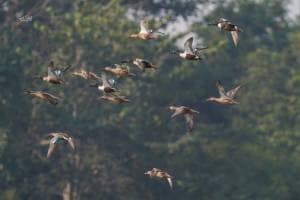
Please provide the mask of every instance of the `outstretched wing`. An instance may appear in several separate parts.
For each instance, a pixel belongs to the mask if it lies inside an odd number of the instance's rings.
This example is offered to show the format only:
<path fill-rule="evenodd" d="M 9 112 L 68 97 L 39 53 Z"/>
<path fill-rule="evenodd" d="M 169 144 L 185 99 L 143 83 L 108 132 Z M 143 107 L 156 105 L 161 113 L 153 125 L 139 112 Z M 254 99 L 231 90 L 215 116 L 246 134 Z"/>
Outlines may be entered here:
<path fill-rule="evenodd" d="M 51 70 L 53 69 L 48 68 L 48 75 L 49 77 L 53 77 L 57 78 L 58 77 L 54 71 Z"/>
<path fill-rule="evenodd" d="M 54 72 L 55 70 L 53 61 L 50 61 L 50 62 L 47 67 L 48 67 L 48 76 L 51 77 L 57 77 L 56 73 Z"/>
<path fill-rule="evenodd" d="M 241 87 L 243 85 L 238 85 L 238 86 L 232 89 L 226 93 L 226 97 L 227 96 L 231 98 L 235 98 L 235 97 L 237 93 Z"/>
<path fill-rule="evenodd" d="M 106 87 L 111 87 L 107 79 L 107 78 L 106 74 L 102 73 L 101 76 L 102 82 L 105 88 Z"/>
<path fill-rule="evenodd" d="M 52 154 L 54 150 L 55 146 L 55 141 L 56 143 L 57 138 L 54 137 L 50 140 L 47 154 L 47 158 L 49 158 Z"/>
<path fill-rule="evenodd" d="M 148 28 L 147 30 L 146 24 L 144 20 L 141 20 L 140 23 L 140 33 L 149 33 Z"/>
<path fill-rule="evenodd" d="M 172 114 L 171 118 L 175 118 L 177 116 L 182 114 L 183 112 L 183 110 L 181 109 L 176 109 L 174 113 Z"/>
<path fill-rule="evenodd" d="M 222 97 L 226 96 L 224 88 L 219 80 L 216 82 L 216 86 L 218 89 L 218 91 L 221 97 Z"/>
<path fill-rule="evenodd" d="M 171 189 L 173 189 L 173 186 L 172 179 L 168 177 L 167 180 Z"/>
<path fill-rule="evenodd" d="M 193 42 L 193 37 L 191 37 L 185 41 L 184 45 L 184 49 L 185 53 L 192 54 L 193 54 L 192 44 Z"/>
<path fill-rule="evenodd" d="M 61 72 L 63 72 L 63 73 L 70 69 L 72 66 L 73 65 L 68 64 L 68 66 L 62 69 Z"/>
<path fill-rule="evenodd" d="M 59 100 L 59 98 L 55 96 L 48 93 L 43 93 L 42 95 L 44 96 L 45 100 L 46 100 L 53 105 L 57 105 Z"/>
<path fill-rule="evenodd" d="M 184 115 L 185 117 L 189 132 L 190 130 L 190 133 L 193 129 L 193 123 L 194 125 L 193 120 L 193 115 L 191 114 L 186 114 Z"/>
<path fill-rule="evenodd" d="M 74 142 L 72 138 L 70 138 L 67 140 L 72 149 L 75 150 L 75 146 Z"/>
<path fill-rule="evenodd" d="M 237 31 L 232 31 L 230 32 L 235 46 L 237 46 L 239 42 L 239 36 Z"/>

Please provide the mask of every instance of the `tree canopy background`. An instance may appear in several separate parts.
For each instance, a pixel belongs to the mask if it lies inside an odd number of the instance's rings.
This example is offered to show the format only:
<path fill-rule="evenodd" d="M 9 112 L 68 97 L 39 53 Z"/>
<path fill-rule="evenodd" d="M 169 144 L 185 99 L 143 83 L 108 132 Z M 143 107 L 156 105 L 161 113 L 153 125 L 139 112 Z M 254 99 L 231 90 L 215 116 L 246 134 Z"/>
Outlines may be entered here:
<path fill-rule="evenodd" d="M 297 200 L 300 195 L 300 122 L 300 67 L 300 19 L 291 20 L 287 18 L 286 4 L 290 1 L 272 0 L 215 1 L 211 0 L 134 1 L 130 0 L 77 0 L 71 1 L 51 0 L 35 1 L 0 1 L 0 30 L 1 34 L 0 55 L 0 199 L 10 200 L 21 199 L 40 199 L 49 200 L 67 198 L 68 193 L 73 200 L 98 199 L 139 199 L 244 200 Z M 73 70 L 84 68 L 101 74 L 102 68 L 132 57 L 142 57 L 154 62 L 160 69 L 156 72 L 135 70 L 136 77 L 117 80 L 122 93 L 129 96 L 131 103 L 124 105 L 113 105 L 104 103 L 99 100 L 100 93 L 88 85 L 86 81 L 72 77 L 70 73 L 66 75 L 67 85 L 55 86 L 33 80 L 33 76 L 46 74 L 49 60 L 62 64 L 71 63 Z M 197 38 L 200 45 L 206 45 L 210 48 L 204 52 L 205 59 L 200 62 L 185 61 L 168 53 L 191 34 Z M 205 103 L 207 97 L 217 95 L 215 80 L 221 80 L 227 89 L 239 83 L 244 84 L 239 94 L 240 105 L 226 107 Z M 47 134 L 53 131 L 65 131 L 75 138 L 77 149 L 74 153 L 64 146 L 59 147 L 51 159 L 46 159 L 47 146 L 40 143 L 47 138 Z M 195 118 L 195 127 L 192 134 L 186 134 L 184 119 L 171 120 L 167 106 L 173 104 L 190 106 L 199 110 L 201 114 Z M 140 19 L 147 19 L 152 27 L 164 27 L 172 36 L 164 37 L 156 41 L 141 41 L 128 39 L 129 34 L 138 31 Z M 236 49 L 226 34 L 206 25 L 220 17 L 228 18 L 240 25 L 243 31 L 239 45 Z M 57 108 L 24 95 L 24 89 L 44 90 L 57 95 L 63 99 Z M 162 168 L 174 176 L 174 190 L 170 190 L 165 182 L 149 179 L 143 173 L 153 167 Z M 32 17 L 32 21 L 16 24 L 17 18 L 27 14 Z M 182 30 L 176 21 L 178 19 L 185 19 L 189 30 Z M 171 28 L 177 24 L 176 32 Z"/>

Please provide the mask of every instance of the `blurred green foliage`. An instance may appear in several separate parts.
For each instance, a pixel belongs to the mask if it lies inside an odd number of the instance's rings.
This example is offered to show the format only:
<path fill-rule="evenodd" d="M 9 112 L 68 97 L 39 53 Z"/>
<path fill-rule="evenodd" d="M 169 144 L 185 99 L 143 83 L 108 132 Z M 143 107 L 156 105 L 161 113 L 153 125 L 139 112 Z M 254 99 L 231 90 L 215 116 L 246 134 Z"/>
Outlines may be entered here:
<path fill-rule="evenodd" d="M 236 1 L 195 1 L 191 0 L 161 1 L 141 1 L 117 0 L 87 1 L 77 0 L 71 1 L 5 1 L 0 4 L 1 57 L 0 62 L 0 199 L 10 200 L 25 199 L 62 199 L 62 193 L 66 184 L 71 182 L 71 196 L 73 200 L 86 199 L 138 199 L 267 200 L 299 199 L 300 173 L 300 135 L 299 130 L 300 108 L 300 58 L 300 21 L 288 22 L 284 5 L 289 1 L 254 0 Z M 65 77 L 67 84 L 63 86 L 54 86 L 34 80 L 33 76 L 47 73 L 47 64 L 51 60 L 61 64 L 72 64 L 73 70 L 84 68 L 101 74 L 101 68 L 134 57 L 146 58 L 160 67 L 157 72 L 133 70 L 137 77 L 117 79 L 119 89 L 131 99 L 131 104 L 113 105 L 102 102 L 98 99 L 100 93 L 92 88 L 84 81 L 69 74 Z M 198 62 L 183 61 L 168 52 L 175 48 L 177 40 L 182 41 L 182 34 L 162 38 L 156 41 L 141 41 L 128 39 L 128 34 L 139 31 L 139 20 L 147 18 L 154 27 L 165 26 L 168 19 L 172 24 L 175 18 L 193 16 L 206 9 L 210 10 L 202 19 L 191 24 L 189 30 L 199 37 L 209 48 L 204 54 L 205 60 Z M 232 107 L 223 107 L 204 102 L 207 97 L 217 95 L 214 80 L 222 80 L 227 89 L 239 83 L 244 84 L 239 95 L 240 104 Z M 41 141 L 47 139 L 47 132 L 64 131 L 75 137 L 77 149 L 74 153 L 66 146 L 59 146 L 50 160 L 46 160 L 47 145 L 42 145 Z M 195 120 L 195 128 L 192 134 L 185 134 L 184 119 L 171 120 L 169 111 L 165 108 L 171 104 L 191 106 L 201 111 Z M 227 34 L 205 25 L 220 17 L 231 19 L 242 27 L 241 42 L 236 49 Z M 43 90 L 55 94 L 63 99 L 57 108 L 24 95 L 24 89 Z M 153 167 L 165 169 L 174 177 L 174 191 L 170 190 L 165 182 L 149 179 L 143 173 Z M 33 21 L 15 25 L 16 16 L 29 13 L 33 16 Z"/>

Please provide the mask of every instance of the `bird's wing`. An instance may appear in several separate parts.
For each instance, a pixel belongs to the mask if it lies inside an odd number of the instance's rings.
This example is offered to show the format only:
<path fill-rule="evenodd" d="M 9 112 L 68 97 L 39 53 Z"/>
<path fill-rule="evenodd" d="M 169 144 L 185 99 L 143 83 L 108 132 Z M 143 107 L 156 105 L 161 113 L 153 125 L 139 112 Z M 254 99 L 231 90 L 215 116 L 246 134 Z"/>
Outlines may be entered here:
<path fill-rule="evenodd" d="M 151 171 L 155 172 L 159 172 L 163 170 L 157 168 L 153 168 Z"/>
<path fill-rule="evenodd" d="M 56 143 L 57 139 L 58 138 L 54 137 L 50 140 L 47 154 L 47 158 L 49 158 L 52 154 L 54 150 L 55 146 L 55 141 Z"/>
<path fill-rule="evenodd" d="M 176 109 L 174 113 L 172 114 L 171 118 L 173 118 L 177 116 L 182 114 L 183 112 L 183 110 L 181 109 Z"/>
<path fill-rule="evenodd" d="M 154 65 L 152 64 L 151 63 L 151 62 L 147 60 L 141 60 L 141 64 L 142 63 L 144 67 L 150 67 Z"/>
<path fill-rule="evenodd" d="M 110 85 L 107 79 L 106 74 L 102 73 L 101 76 L 102 82 L 105 88 L 106 87 L 110 87 Z"/>
<path fill-rule="evenodd" d="M 56 73 L 54 73 L 53 68 L 52 68 L 48 66 L 48 76 L 51 77 L 57 77 Z"/>
<path fill-rule="evenodd" d="M 43 95 L 45 99 L 43 100 L 46 100 L 50 103 L 54 105 L 56 105 L 58 102 L 59 98 L 54 96 L 55 95 L 52 95 L 48 93 L 42 93 L 42 95 Z"/>
<path fill-rule="evenodd" d="M 184 50 L 186 53 L 193 54 L 193 50 L 192 45 L 193 41 L 193 37 L 191 37 L 185 41 L 184 46 Z"/>
<path fill-rule="evenodd" d="M 53 69 L 52 72 L 56 77 L 60 77 L 62 74 L 62 70 L 61 70 L 57 68 L 55 69 Z"/>
<path fill-rule="evenodd" d="M 222 97 L 226 96 L 224 88 L 220 81 L 219 80 L 216 82 L 216 86 L 218 89 L 218 91 L 221 97 Z"/>
<path fill-rule="evenodd" d="M 199 111 L 194 109 L 190 109 L 191 112 L 197 114 L 201 113 Z"/>
<path fill-rule="evenodd" d="M 146 26 L 146 24 L 144 20 L 141 20 L 140 23 L 140 33 L 149 33 L 149 31 Z"/>
<path fill-rule="evenodd" d="M 75 146 L 74 142 L 72 138 L 69 138 L 68 142 L 72 149 L 75 150 Z"/>
<path fill-rule="evenodd" d="M 173 185 L 172 180 L 169 176 L 167 179 L 167 180 L 171 189 L 173 189 Z"/>
<path fill-rule="evenodd" d="M 144 70 L 145 66 L 147 62 L 147 61 L 140 59 L 135 59 L 133 62 L 139 69 Z"/>
<path fill-rule="evenodd" d="M 239 42 L 239 36 L 237 31 L 232 31 L 230 32 L 235 46 L 237 46 Z"/>
<path fill-rule="evenodd" d="M 238 86 L 230 90 L 226 93 L 226 97 L 227 96 L 231 98 L 235 98 L 235 97 L 237 93 L 241 87 L 243 85 L 238 85 Z"/>
<path fill-rule="evenodd" d="M 41 93 L 47 98 L 57 99 L 59 98 L 49 93 L 43 92 L 45 93 Z"/>
<path fill-rule="evenodd" d="M 110 85 L 111 86 L 115 86 L 116 85 L 116 81 L 113 79 L 109 79 L 108 82 Z"/>
<path fill-rule="evenodd" d="M 67 64 L 69 65 L 61 70 L 63 73 L 70 69 L 72 66 L 73 65 Z"/>
<path fill-rule="evenodd" d="M 102 80 L 98 75 L 92 72 L 88 72 L 88 74 L 91 78 L 92 79 L 100 81 Z"/>
<path fill-rule="evenodd" d="M 190 131 L 191 132 L 193 128 L 193 123 L 194 125 L 193 120 L 193 114 L 186 114 L 184 115 L 185 117 L 189 132 Z"/>

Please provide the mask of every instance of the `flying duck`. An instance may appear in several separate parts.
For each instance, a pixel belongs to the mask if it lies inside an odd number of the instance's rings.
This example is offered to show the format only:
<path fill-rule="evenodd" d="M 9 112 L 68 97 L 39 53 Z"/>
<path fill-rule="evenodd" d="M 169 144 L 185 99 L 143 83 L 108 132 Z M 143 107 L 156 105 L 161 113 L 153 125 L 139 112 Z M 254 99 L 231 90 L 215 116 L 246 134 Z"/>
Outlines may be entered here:
<path fill-rule="evenodd" d="M 115 82 L 111 79 L 108 81 L 105 73 L 102 73 L 101 76 L 102 85 L 100 85 L 97 83 L 89 85 L 92 87 L 97 87 L 98 89 L 106 94 L 116 92 L 117 90 L 117 89 L 113 87 L 113 82 Z"/>
<path fill-rule="evenodd" d="M 194 114 L 199 114 L 199 111 L 193 109 L 185 106 L 169 106 L 169 109 L 174 112 L 171 117 L 172 118 L 174 118 L 181 115 L 184 115 L 188 128 L 188 131 L 191 132 L 193 128 L 193 120 Z"/>
<path fill-rule="evenodd" d="M 153 169 L 148 171 L 143 174 L 148 175 L 150 176 L 148 177 L 161 179 L 163 180 L 167 180 L 171 189 L 173 188 L 172 177 L 173 176 L 170 176 L 167 172 L 163 171 L 162 170 L 157 168 L 153 168 Z"/>
<path fill-rule="evenodd" d="M 214 102 L 218 104 L 225 105 L 231 105 L 238 104 L 238 102 L 234 100 L 235 97 L 237 93 L 241 87 L 241 85 L 239 85 L 232 89 L 227 92 L 225 92 L 224 88 L 220 81 L 217 81 L 216 84 L 217 89 L 218 87 L 218 91 L 220 95 L 221 96 L 217 98 L 215 97 L 211 97 L 207 99 L 207 101 Z"/>
<path fill-rule="evenodd" d="M 132 34 L 128 37 L 132 38 L 136 38 L 144 40 L 157 39 L 160 35 L 165 34 L 157 31 L 153 31 L 152 29 L 148 29 L 146 26 L 146 22 L 143 20 L 141 20 L 140 23 L 140 32 L 136 34 Z"/>
<path fill-rule="evenodd" d="M 47 154 L 47 158 L 49 158 L 52 154 L 57 143 L 64 140 L 68 142 L 68 143 L 71 147 L 74 151 L 75 150 L 75 146 L 73 140 L 67 133 L 59 132 L 52 132 L 54 133 L 49 133 L 50 136 L 52 136 L 51 140 L 50 140 Z"/>
<path fill-rule="evenodd" d="M 206 49 L 209 47 L 197 48 L 193 49 L 192 45 L 193 43 L 193 37 L 191 37 L 187 39 L 184 44 L 184 51 L 182 52 L 178 50 L 172 51 L 171 52 L 171 53 L 179 55 L 180 57 L 185 59 L 188 60 L 202 60 L 201 56 L 200 55 L 200 51 L 204 49 Z"/>
<path fill-rule="evenodd" d="M 56 66 L 54 66 L 54 62 L 52 61 L 51 60 L 48 66 L 48 72 L 50 71 L 52 73 L 56 76 L 59 77 L 61 77 L 63 73 L 64 73 L 70 69 L 71 67 L 71 65 L 65 66 L 67 67 L 60 68 Z"/>
<path fill-rule="evenodd" d="M 130 72 L 130 70 L 129 66 L 119 65 L 120 64 L 115 64 L 115 67 L 106 67 L 102 70 L 109 72 L 114 75 L 118 77 L 133 76 L 135 76 L 135 74 Z"/>
<path fill-rule="evenodd" d="M 237 46 L 239 42 L 239 32 L 244 32 L 238 26 L 234 24 L 230 21 L 226 19 L 222 18 L 220 18 L 216 23 L 212 23 L 208 25 L 213 25 L 218 27 L 221 30 L 225 31 L 230 32 L 235 46 Z"/>
<path fill-rule="evenodd" d="M 116 104 L 127 103 L 131 101 L 126 98 L 126 97 L 113 94 L 106 94 L 100 97 L 101 100 L 104 100 L 111 103 Z"/>
<path fill-rule="evenodd" d="M 133 59 L 122 61 L 122 63 L 130 63 L 135 65 L 140 69 L 143 71 L 146 69 L 150 69 L 155 70 L 158 68 L 156 66 L 147 60 L 138 58 L 134 58 L 136 59 Z"/>
<path fill-rule="evenodd" d="M 47 76 L 37 76 L 34 78 L 41 79 L 43 81 L 48 82 L 54 84 L 60 84 L 64 83 L 63 79 L 61 77 L 62 73 L 68 70 L 70 68 L 61 69 L 63 70 L 55 69 L 53 61 L 51 61 L 47 67 L 48 68 L 48 72 Z"/>
<path fill-rule="evenodd" d="M 35 91 L 27 90 L 26 89 L 25 94 L 27 94 L 36 98 L 38 98 L 48 102 L 49 103 L 53 105 L 57 105 L 59 100 L 59 98 L 51 94 L 45 92 L 39 91 Z"/>
<path fill-rule="evenodd" d="M 89 80 L 101 81 L 101 77 L 100 77 L 96 74 L 92 72 L 84 70 L 85 69 L 81 69 L 78 71 L 76 71 L 72 73 L 73 75 L 81 77 L 84 79 Z"/>

